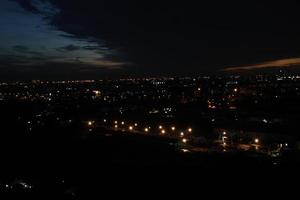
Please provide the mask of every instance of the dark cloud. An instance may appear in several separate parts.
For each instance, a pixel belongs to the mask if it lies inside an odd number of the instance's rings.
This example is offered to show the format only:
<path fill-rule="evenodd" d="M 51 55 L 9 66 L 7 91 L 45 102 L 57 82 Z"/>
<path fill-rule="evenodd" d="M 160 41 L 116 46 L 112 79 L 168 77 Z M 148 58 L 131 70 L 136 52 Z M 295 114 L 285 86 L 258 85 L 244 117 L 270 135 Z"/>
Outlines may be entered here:
<path fill-rule="evenodd" d="M 24 80 L 41 79 L 52 80 L 81 79 L 83 78 L 88 79 L 99 79 L 99 77 L 107 77 L 111 78 L 116 77 L 124 73 L 119 69 L 113 70 L 107 70 L 106 66 L 96 66 L 78 62 L 79 63 L 70 62 L 72 63 L 64 62 L 57 62 L 45 61 L 38 63 L 34 63 L 27 65 L 19 65 L 14 62 L 8 62 L 6 59 L 2 61 L 0 56 L 0 80 L 15 80 L 17 76 L 19 80 Z"/>
<path fill-rule="evenodd" d="M 23 8 L 29 11 L 37 14 L 41 12 L 34 6 L 34 5 L 32 0 L 9 0 L 11 1 L 15 1 L 19 3 Z"/>
<path fill-rule="evenodd" d="M 99 45 L 95 46 L 79 46 L 71 44 L 70 45 L 64 46 L 57 49 L 59 51 L 71 51 L 82 50 L 86 50 L 97 51 L 103 53 L 103 51 L 110 50 L 107 48 Z"/>
<path fill-rule="evenodd" d="M 80 48 L 82 47 L 78 46 L 70 44 L 70 45 L 65 46 L 57 49 L 59 51 L 74 51 L 82 49 Z"/>
<path fill-rule="evenodd" d="M 18 52 L 23 52 L 21 53 L 26 52 L 30 49 L 26 46 L 20 45 L 16 45 L 12 47 L 13 49 L 14 50 Z"/>
<path fill-rule="evenodd" d="M 82 49 L 89 50 L 99 50 L 99 51 L 103 50 L 107 50 L 107 48 L 99 46 L 83 46 Z"/>
<path fill-rule="evenodd" d="M 28 54 L 38 56 L 42 56 L 43 54 L 44 53 L 30 50 L 30 48 L 26 46 L 20 45 L 16 45 L 11 48 L 16 52 L 23 54 Z"/>

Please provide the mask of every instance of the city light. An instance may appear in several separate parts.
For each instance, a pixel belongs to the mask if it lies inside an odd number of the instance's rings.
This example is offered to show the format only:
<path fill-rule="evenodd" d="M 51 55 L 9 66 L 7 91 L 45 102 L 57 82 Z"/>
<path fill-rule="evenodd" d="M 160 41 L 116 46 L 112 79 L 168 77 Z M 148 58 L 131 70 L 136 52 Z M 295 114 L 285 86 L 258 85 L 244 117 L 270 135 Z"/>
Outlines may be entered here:
<path fill-rule="evenodd" d="M 192 133 L 191 132 L 193 131 L 192 128 L 188 128 L 188 132 Z"/>
<path fill-rule="evenodd" d="M 113 122 L 116 124 L 118 124 L 118 121 Z"/>
<path fill-rule="evenodd" d="M 172 131 L 175 131 L 177 129 L 174 127 L 175 126 L 171 127 Z"/>
<path fill-rule="evenodd" d="M 118 128 L 118 125 L 113 126 L 116 128 Z"/>
<path fill-rule="evenodd" d="M 228 134 L 224 131 L 223 134 L 224 135 Z"/>
<path fill-rule="evenodd" d="M 102 121 L 105 123 L 108 121 L 105 119 Z"/>
<path fill-rule="evenodd" d="M 139 125 L 136 123 L 133 125 L 136 127 Z"/>
<path fill-rule="evenodd" d="M 238 92 L 238 89 L 236 88 L 235 87 L 234 92 Z"/>
<path fill-rule="evenodd" d="M 88 124 L 90 126 L 94 123 L 91 121 L 89 121 Z"/>
<path fill-rule="evenodd" d="M 182 138 L 184 136 L 184 132 L 181 132 L 180 135 Z"/>
<path fill-rule="evenodd" d="M 256 137 L 254 141 L 257 145 L 259 143 L 259 139 L 257 138 Z"/>
<path fill-rule="evenodd" d="M 149 132 L 149 129 L 147 128 L 144 129 L 145 132 Z"/>
<path fill-rule="evenodd" d="M 123 125 L 126 123 L 123 121 L 120 123 Z"/>
<path fill-rule="evenodd" d="M 129 126 L 129 130 L 132 131 L 133 130 L 133 126 Z"/>
<path fill-rule="evenodd" d="M 187 149 L 181 149 L 181 151 L 185 153 L 188 153 L 191 152 Z"/>
<path fill-rule="evenodd" d="M 160 125 L 159 128 L 160 129 L 164 128 Z"/>
<path fill-rule="evenodd" d="M 187 143 L 187 139 L 185 138 L 183 138 L 182 141 L 183 143 Z"/>
<path fill-rule="evenodd" d="M 165 130 L 161 130 L 161 133 L 164 134 L 167 132 Z"/>

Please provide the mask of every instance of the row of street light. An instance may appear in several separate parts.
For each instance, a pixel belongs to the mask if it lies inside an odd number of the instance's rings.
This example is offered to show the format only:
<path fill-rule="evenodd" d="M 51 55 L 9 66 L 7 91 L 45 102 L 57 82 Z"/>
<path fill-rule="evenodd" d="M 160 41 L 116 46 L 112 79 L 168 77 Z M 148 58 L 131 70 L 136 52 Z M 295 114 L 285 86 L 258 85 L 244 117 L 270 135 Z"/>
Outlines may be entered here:
<path fill-rule="evenodd" d="M 185 138 L 186 134 L 187 133 L 191 134 L 193 131 L 193 129 L 192 128 L 188 128 L 186 131 L 186 133 L 184 131 L 180 131 L 179 133 L 179 137 L 182 138 L 181 141 L 181 142 L 186 143 L 189 141 L 187 140 L 189 139 Z M 123 121 L 119 121 L 115 120 L 114 122 L 113 120 L 113 126 L 115 129 L 124 128 L 126 123 Z M 166 135 L 167 133 L 167 132 L 163 125 L 158 125 L 158 130 L 160 135 Z M 138 123 L 134 123 L 133 125 L 129 125 L 128 128 L 129 131 L 131 132 L 135 130 L 138 126 Z M 145 126 L 145 127 L 143 130 L 144 133 L 148 133 L 151 131 L 151 127 L 149 126 Z M 175 132 L 176 131 L 176 127 L 174 126 L 170 126 L 171 132 Z M 93 126 L 95 122 L 93 121 L 88 121 L 88 126 Z M 103 122 L 106 123 L 109 121 L 107 119 L 103 119 Z"/>

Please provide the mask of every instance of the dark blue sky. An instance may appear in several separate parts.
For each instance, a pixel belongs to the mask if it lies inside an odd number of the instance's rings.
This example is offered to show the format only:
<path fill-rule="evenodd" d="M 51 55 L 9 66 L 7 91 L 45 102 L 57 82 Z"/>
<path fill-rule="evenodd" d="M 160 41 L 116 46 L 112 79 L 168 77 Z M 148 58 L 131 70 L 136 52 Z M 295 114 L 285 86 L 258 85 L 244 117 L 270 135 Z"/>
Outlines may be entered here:
<path fill-rule="evenodd" d="M 243 3 L 219 2 L 204 2 L 198 5 L 188 1 L 144 1 L 62 0 L 0 0 L 0 22 L 1 26 L 0 43 L 0 79 L 40 79 L 91 78 L 114 76 L 159 75 L 212 73 L 221 71 L 234 72 L 240 70 L 248 71 L 265 68 L 291 67 L 296 69 L 300 62 L 300 30 L 298 24 L 298 3 L 288 4 L 265 3 L 252 1 L 243 1 Z"/>
<path fill-rule="evenodd" d="M 53 75 L 60 75 L 60 68 L 63 76 L 70 73 L 75 73 L 80 74 L 81 72 L 107 69 L 111 70 L 120 68 L 124 63 L 116 62 L 105 58 L 114 52 L 106 46 L 105 43 L 95 38 L 79 38 L 63 31 L 58 30 L 55 26 L 51 25 L 49 19 L 60 11 L 47 2 L 32 1 L 36 9 L 40 11 L 39 13 L 24 9 L 18 2 L 6 0 L 0 0 L 0 22 L 1 26 L 0 45 L 0 72 L 11 77 L 24 75 L 29 78 L 31 74 L 37 78 L 39 75 L 44 76 L 53 70 L 56 71 Z"/>

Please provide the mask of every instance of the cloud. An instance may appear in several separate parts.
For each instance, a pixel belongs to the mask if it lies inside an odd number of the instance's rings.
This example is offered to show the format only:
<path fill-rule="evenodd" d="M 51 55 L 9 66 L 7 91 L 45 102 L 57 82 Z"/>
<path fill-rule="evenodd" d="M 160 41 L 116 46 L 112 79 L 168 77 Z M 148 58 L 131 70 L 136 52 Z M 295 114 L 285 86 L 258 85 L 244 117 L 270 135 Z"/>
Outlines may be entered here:
<path fill-rule="evenodd" d="M 80 48 L 82 47 L 78 46 L 70 44 L 71 45 L 69 45 L 62 47 L 61 47 L 56 50 L 60 51 L 74 51 L 82 49 Z"/>
<path fill-rule="evenodd" d="M 96 51 L 100 52 L 105 51 L 109 51 L 109 48 L 98 45 L 93 45 L 95 46 L 90 45 L 84 46 L 80 46 L 71 44 L 66 46 L 64 46 L 56 49 L 59 51 L 68 51 L 85 50 Z"/>
<path fill-rule="evenodd" d="M 11 1 L 15 1 L 17 2 L 25 9 L 31 12 L 36 14 L 40 14 L 40 12 L 37 8 L 37 7 L 33 5 L 33 1 L 31 0 L 13 0 Z"/>
<path fill-rule="evenodd" d="M 13 50 L 18 53 L 23 54 L 31 55 L 36 56 L 42 56 L 43 54 L 42 52 L 34 51 L 30 50 L 30 48 L 26 46 L 22 45 L 16 45 L 12 47 Z"/>
<path fill-rule="evenodd" d="M 287 59 L 282 59 L 271 61 L 260 63 L 252 65 L 247 66 L 231 67 L 226 68 L 221 71 L 223 71 L 227 72 L 242 71 L 247 71 L 260 69 L 273 68 L 283 68 L 295 66 L 300 66 L 300 58 L 289 58 Z"/>
<path fill-rule="evenodd" d="M 16 45 L 12 47 L 14 51 L 20 52 L 24 53 L 22 52 L 26 52 L 30 49 L 26 46 L 20 45 Z"/>

